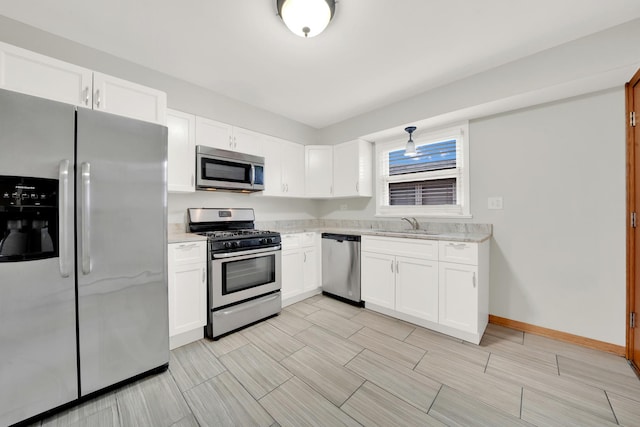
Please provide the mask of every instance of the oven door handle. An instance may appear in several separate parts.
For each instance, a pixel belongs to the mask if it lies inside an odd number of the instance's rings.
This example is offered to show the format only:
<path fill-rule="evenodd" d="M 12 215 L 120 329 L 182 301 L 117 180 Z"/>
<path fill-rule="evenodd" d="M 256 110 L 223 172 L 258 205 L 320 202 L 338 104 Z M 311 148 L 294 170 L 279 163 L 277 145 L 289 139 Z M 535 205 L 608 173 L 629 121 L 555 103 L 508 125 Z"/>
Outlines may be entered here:
<path fill-rule="evenodd" d="M 260 254 L 270 252 L 276 252 L 280 250 L 282 246 L 278 245 L 273 247 L 251 250 L 235 252 L 228 253 L 214 254 L 213 253 L 212 258 L 217 259 L 231 258 L 243 256 L 248 255 Z"/>

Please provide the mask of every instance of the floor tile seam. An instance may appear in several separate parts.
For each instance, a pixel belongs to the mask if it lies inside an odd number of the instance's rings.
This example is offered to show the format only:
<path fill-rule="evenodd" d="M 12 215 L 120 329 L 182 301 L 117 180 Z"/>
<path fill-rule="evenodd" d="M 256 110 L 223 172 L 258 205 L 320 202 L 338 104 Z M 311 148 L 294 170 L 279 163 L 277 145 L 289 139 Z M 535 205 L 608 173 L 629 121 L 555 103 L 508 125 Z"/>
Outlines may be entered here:
<path fill-rule="evenodd" d="M 496 406 L 486 401 L 476 398 L 476 397 L 453 386 L 443 383 L 443 386 L 446 386 L 455 391 L 471 399 L 477 403 L 483 406 L 489 407 L 490 409 L 500 413 L 500 414 L 509 418 L 516 419 L 520 419 L 511 413 L 502 408 Z M 522 404 L 522 391 L 521 393 L 521 406 Z"/>
<path fill-rule="evenodd" d="M 520 405 L 519 418 L 522 419 L 523 403 L 524 387 L 521 387 L 520 400 Z"/>
<path fill-rule="evenodd" d="M 496 378 L 501 379 L 513 385 L 539 393 L 543 394 L 555 400 L 559 400 L 569 406 L 576 407 L 576 404 L 562 396 L 562 394 L 571 394 L 552 385 L 542 384 L 538 386 L 511 379 L 505 379 L 489 372 L 487 375 Z M 587 408 L 591 408 L 594 406 L 590 402 L 591 398 L 583 399 L 576 395 L 576 400 L 583 402 Z M 584 385 L 604 393 L 607 391 L 597 388 L 587 384 L 581 383 L 575 383 L 576 386 Z M 499 368 L 493 368 L 493 369 L 504 372 L 506 375 L 510 375 Z M 596 416 L 600 416 L 594 411 L 589 411 Z M 558 393 L 549 392 L 550 389 L 558 391 Z"/>
<path fill-rule="evenodd" d="M 296 334 L 303 331 L 307 329 L 313 325 L 313 323 L 309 322 L 307 322 L 311 324 L 310 325 L 304 328 L 295 334 L 293 334 L 293 335 L 283 329 L 276 324 L 274 324 L 270 322 L 267 322 L 277 329 L 293 338 L 294 338 Z"/>
<path fill-rule="evenodd" d="M 445 385 L 444 383 L 441 383 L 441 385 L 433 399 L 427 411 L 427 414 L 429 414 L 439 395 Z"/>
<path fill-rule="evenodd" d="M 509 352 L 502 351 L 499 349 L 492 349 L 490 350 L 486 349 L 486 351 L 497 356 L 517 362 L 524 360 L 527 365 L 534 365 L 545 366 L 551 368 L 555 371 L 559 369 L 559 365 L 556 361 L 555 363 L 549 362 L 536 358 L 529 358 L 525 355 L 520 355 Z"/>
<path fill-rule="evenodd" d="M 181 392 L 181 395 L 186 404 L 189 409 L 190 412 L 193 417 L 193 418 L 198 426 L 201 426 L 200 422 L 195 415 L 194 411 L 188 400 L 184 394 L 186 392 Z"/>
<path fill-rule="evenodd" d="M 294 374 L 295 377 L 297 378 L 316 392 L 326 400 L 335 406 L 339 409 L 342 404 L 344 404 L 348 398 L 343 401 L 340 405 L 338 405 L 334 403 L 320 390 L 315 386 L 308 381 L 307 382 L 304 378 Z M 357 376 L 359 378 L 364 382 L 366 379 L 361 377 L 361 376 L 349 369 L 345 367 L 345 369 L 348 369 L 350 373 Z M 362 384 L 360 384 L 359 388 Z"/>
<path fill-rule="evenodd" d="M 211 377 L 204 379 L 198 383 L 191 386 L 183 390 L 182 390 L 178 384 L 178 382 L 169 368 L 168 372 L 169 371 L 170 372 L 173 379 L 176 384 L 176 386 L 181 393 L 191 390 L 196 387 L 212 379 L 217 377 L 221 374 L 228 371 L 228 368 L 224 364 L 223 362 L 218 360 L 218 361 L 222 366 L 224 369 L 220 372 L 212 377 Z"/>
<path fill-rule="evenodd" d="M 344 412 L 346 412 L 341 408 L 354 396 L 357 391 L 361 389 L 368 380 L 366 379 L 364 379 L 362 383 L 352 392 L 338 408 Z"/>
<path fill-rule="evenodd" d="M 234 380 L 238 382 L 243 389 L 256 401 L 257 401 L 260 399 L 255 397 L 243 383 L 231 370 L 228 370 L 228 371 L 232 376 Z M 260 397 L 262 397 L 269 393 L 270 392 L 267 392 Z"/>
<path fill-rule="evenodd" d="M 603 391 L 607 391 L 615 393 L 632 400 L 637 400 L 637 397 L 631 397 L 636 395 L 632 392 L 625 391 L 618 389 L 612 389 L 610 385 L 604 384 L 600 381 L 596 379 L 590 380 L 579 375 L 566 374 L 562 375 L 561 373 L 561 377 L 572 381 L 599 389 Z"/>
<path fill-rule="evenodd" d="M 413 403 L 409 401 L 404 397 L 397 393 L 392 390 L 388 389 L 385 385 L 375 380 L 368 378 L 364 378 L 365 382 L 368 382 L 380 388 L 384 391 L 397 398 L 409 405 L 422 412 L 428 415 L 428 410 L 426 410 L 417 406 Z M 435 400 L 440 390 L 444 384 L 438 381 L 433 381 L 441 385 L 440 386 L 429 407 L 430 408 Z"/>
<path fill-rule="evenodd" d="M 592 410 L 594 406 L 588 403 L 590 402 L 577 398 L 585 405 L 582 406 L 571 401 L 561 396 L 551 393 L 544 389 L 523 384 L 522 387 L 524 393 L 525 389 L 538 394 L 572 408 L 584 414 L 587 414 L 594 418 L 597 418 L 608 422 L 612 422 L 611 418 L 607 418 L 605 414 Z M 605 395 L 611 414 L 616 422 L 617 424 L 617 419 L 606 394 L 605 390 L 601 390 Z M 522 400 L 522 406 L 524 406 L 524 400 Z"/>
<path fill-rule="evenodd" d="M 259 398 L 256 398 L 244 385 L 240 379 L 236 376 L 232 370 L 230 370 L 225 364 L 226 371 L 230 373 L 236 381 L 240 383 L 251 396 L 254 400 L 258 400 Z M 278 366 L 283 369 L 290 375 L 287 381 L 295 375 L 285 367 L 281 362 L 275 361 Z M 269 357 L 269 355 L 258 347 L 254 346 L 257 350 L 267 357 Z M 260 398 L 265 397 L 263 396 L 267 394 L 274 390 L 268 391 L 262 396 Z M 253 381 L 255 379 L 252 377 Z M 225 362 L 220 362 L 223 363 Z"/>
<path fill-rule="evenodd" d="M 346 364 L 347 365 L 348 364 L 356 358 L 366 350 L 369 350 L 363 347 L 362 350 L 361 350 L 348 361 L 342 365 L 343 367 L 347 368 Z M 370 349 L 369 351 L 371 351 Z"/>
<path fill-rule="evenodd" d="M 358 332 L 365 328 L 369 329 L 377 333 L 384 335 L 389 338 L 404 344 L 411 347 L 416 350 L 421 352 L 425 352 L 428 350 L 422 349 L 422 348 L 412 344 L 403 341 L 382 332 L 376 330 L 368 326 L 364 326 L 364 327 L 360 329 L 360 330 L 353 334 L 347 339 L 349 339 Z M 365 336 L 365 337 L 369 338 L 374 341 L 379 342 L 380 342 L 380 338 L 376 337 Z M 381 343 L 384 345 L 384 342 Z"/>
<path fill-rule="evenodd" d="M 485 375 L 491 358 L 492 353 L 490 352 L 487 358 L 487 360 L 484 367 L 483 372 Z"/>
<path fill-rule="evenodd" d="M 604 390 L 604 393 L 606 397 L 612 412 L 615 420 L 618 425 L 620 424 L 620 423 L 614 409 L 609 397 L 609 396 L 606 390 Z"/>

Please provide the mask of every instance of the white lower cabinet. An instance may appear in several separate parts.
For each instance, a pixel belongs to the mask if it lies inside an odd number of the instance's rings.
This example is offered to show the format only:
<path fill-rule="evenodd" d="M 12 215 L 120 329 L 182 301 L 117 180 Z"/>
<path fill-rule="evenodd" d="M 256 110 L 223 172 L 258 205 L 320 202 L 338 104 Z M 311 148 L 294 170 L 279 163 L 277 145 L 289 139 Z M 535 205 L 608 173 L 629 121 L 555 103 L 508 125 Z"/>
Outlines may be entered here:
<path fill-rule="evenodd" d="M 197 241 L 199 242 L 173 243 L 168 245 L 168 280 L 170 349 L 172 349 L 202 338 L 204 334 L 203 328 L 206 324 L 207 268 L 206 262 L 206 241 Z"/>
<path fill-rule="evenodd" d="M 362 236 L 362 297 L 366 307 L 473 343 L 479 343 L 488 321 L 489 242 L 476 243 L 394 238 L 374 236 Z"/>
<path fill-rule="evenodd" d="M 478 298 L 477 275 L 478 270 L 477 266 L 442 262 L 439 267 L 439 276 L 440 280 L 439 285 L 440 292 L 439 307 L 439 317 L 437 317 L 440 324 L 473 333 L 477 330 L 478 322 Z"/>
<path fill-rule="evenodd" d="M 282 234 L 282 267 L 281 278 L 282 282 L 281 287 L 283 306 L 289 305 L 302 300 L 320 292 L 320 282 L 321 284 L 319 271 L 320 257 L 319 239 L 317 233 L 311 232 L 300 233 Z"/>
<path fill-rule="evenodd" d="M 395 309 L 399 312 L 418 317 L 429 321 L 438 322 L 439 305 L 438 270 L 438 262 L 431 260 L 425 260 L 403 257 L 397 257 L 396 264 L 396 302 Z"/>
<path fill-rule="evenodd" d="M 395 309 L 395 272 L 394 268 L 395 260 L 395 256 L 384 254 L 362 251 L 361 254 L 361 299 L 366 302 L 390 309 Z"/>

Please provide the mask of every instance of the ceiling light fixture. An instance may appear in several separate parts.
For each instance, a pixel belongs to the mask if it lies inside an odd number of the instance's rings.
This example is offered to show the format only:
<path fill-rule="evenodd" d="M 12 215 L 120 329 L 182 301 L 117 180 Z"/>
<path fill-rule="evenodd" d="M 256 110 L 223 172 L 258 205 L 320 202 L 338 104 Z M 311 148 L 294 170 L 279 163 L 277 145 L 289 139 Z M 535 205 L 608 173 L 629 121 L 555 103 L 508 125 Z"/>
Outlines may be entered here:
<path fill-rule="evenodd" d="M 276 0 L 278 13 L 285 24 L 293 33 L 301 37 L 313 37 L 321 33 L 327 26 L 333 17 L 335 10 L 335 0 Z"/>
<path fill-rule="evenodd" d="M 414 126 L 409 126 L 404 129 L 408 134 L 409 132 L 409 140 L 407 141 L 404 155 L 407 156 L 412 156 L 417 154 L 414 141 L 412 139 L 412 134 L 417 128 Z"/>

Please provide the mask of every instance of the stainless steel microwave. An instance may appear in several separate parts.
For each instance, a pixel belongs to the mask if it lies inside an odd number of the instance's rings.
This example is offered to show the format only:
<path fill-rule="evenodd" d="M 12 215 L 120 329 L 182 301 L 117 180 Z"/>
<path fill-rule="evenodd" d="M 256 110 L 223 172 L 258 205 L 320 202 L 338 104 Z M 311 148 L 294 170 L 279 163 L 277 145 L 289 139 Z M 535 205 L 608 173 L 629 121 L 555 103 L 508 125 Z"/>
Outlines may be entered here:
<path fill-rule="evenodd" d="M 196 188 L 200 190 L 212 190 L 219 189 L 251 192 L 264 190 L 264 157 L 198 145 L 196 149 Z"/>

